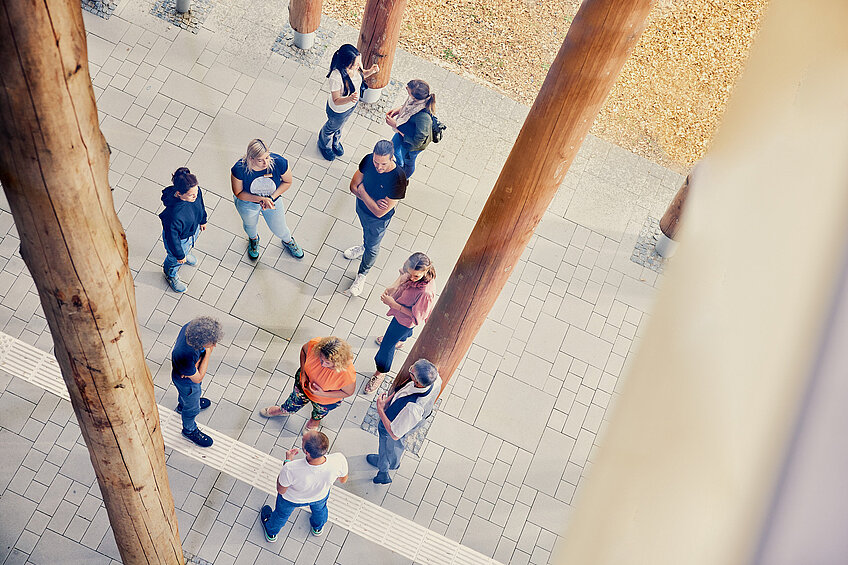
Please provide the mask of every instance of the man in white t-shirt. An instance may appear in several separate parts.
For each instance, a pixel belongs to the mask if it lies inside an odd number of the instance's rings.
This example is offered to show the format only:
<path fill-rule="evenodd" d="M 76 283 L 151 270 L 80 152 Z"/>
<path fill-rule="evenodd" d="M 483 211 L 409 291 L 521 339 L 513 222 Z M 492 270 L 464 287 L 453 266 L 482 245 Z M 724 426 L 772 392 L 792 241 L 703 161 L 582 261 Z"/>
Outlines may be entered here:
<path fill-rule="evenodd" d="M 259 512 L 266 540 L 271 543 L 276 542 L 278 532 L 282 529 L 295 508 L 308 505 L 311 510 L 310 522 L 312 535 L 320 536 L 328 518 L 327 502 L 332 484 L 338 479 L 342 484 L 348 480 L 348 463 L 341 453 L 327 454 L 329 447 L 329 440 L 324 433 L 316 431 L 307 431 L 303 436 L 302 443 L 305 459 L 292 460 L 300 452 L 296 447 L 287 451 L 283 467 L 277 479 L 277 489 L 278 493 L 274 510 L 267 504 Z"/>
<path fill-rule="evenodd" d="M 366 455 L 366 462 L 379 469 L 372 482 L 379 484 L 387 484 L 393 482 L 388 472 L 399 467 L 401 457 L 405 448 L 404 437 L 422 424 L 432 411 L 435 402 L 441 390 L 441 379 L 435 366 L 427 359 L 419 359 L 409 369 L 411 380 L 391 395 L 382 395 L 375 401 L 380 421 L 378 428 L 379 445 L 377 454 Z"/>

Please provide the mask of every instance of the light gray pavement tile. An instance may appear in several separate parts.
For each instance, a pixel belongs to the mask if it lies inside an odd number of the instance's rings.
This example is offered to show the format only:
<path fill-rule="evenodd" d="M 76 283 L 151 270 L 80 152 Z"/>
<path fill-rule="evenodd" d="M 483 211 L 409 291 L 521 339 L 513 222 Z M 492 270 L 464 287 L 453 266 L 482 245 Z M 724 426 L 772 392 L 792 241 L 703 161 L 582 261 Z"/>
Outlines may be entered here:
<path fill-rule="evenodd" d="M 612 344 L 571 325 L 568 329 L 562 344 L 562 351 L 593 366 L 600 368 L 604 367 L 608 359 L 612 349 Z"/>
<path fill-rule="evenodd" d="M 502 528 L 493 523 L 478 516 L 472 516 L 462 540 L 463 544 L 484 554 L 484 555 L 493 556 L 502 532 Z"/>
<path fill-rule="evenodd" d="M 563 502 L 549 496 L 537 496 L 532 506 L 532 508 L 527 518 L 528 524 L 535 524 L 545 529 L 555 532 L 562 532 L 564 529 L 571 511 L 571 507 Z"/>
<path fill-rule="evenodd" d="M 34 563 L 85 563 L 93 565 L 109 565 L 112 560 L 107 556 L 97 552 L 52 531 L 47 530 L 40 539 L 32 553 L 29 559 Z"/>
<path fill-rule="evenodd" d="M 281 78 L 267 74 L 261 74 L 254 82 L 240 106 L 237 113 L 258 123 L 264 123 L 270 116 L 280 98 L 283 91 L 286 86 L 286 82 Z"/>
<path fill-rule="evenodd" d="M 90 485 L 94 483 L 95 476 L 88 450 L 85 446 L 75 443 L 72 448 L 60 470 L 61 474 L 85 485 Z"/>
<path fill-rule="evenodd" d="M 284 339 L 292 339 L 301 319 L 307 308 L 314 292 L 311 287 L 302 285 L 298 280 L 265 266 L 260 261 L 241 294 L 245 298 L 238 301 L 232 311 L 234 315 L 262 328 Z"/>
<path fill-rule="evenodd" d="M 437 414 L 428 433 L 428 439 L 433 442 L 473 460 L 479 456 L 487 436 L 485 432 L 446 414 Z"/>
<path fill-rule="evenodd" d="M 539 438 L 543 432 L 550 410 L 555 402 L 555 398 L 500 372 L 493 381 L 476 421 L 475 426 L 509 442 L 525 445 L 527 438 Z"/>
<path fill-rule="evenodd" d="M 382 565 L 398 565 L 411 564 L 412 562 L 408 559 L 391 552 L 387 549 L 376 545 L 353 533 L 349 533 L 336 560 L 337 565 L 360 565 L 363 563 L 379 563 Z"/>
<path fill-rule="evenodd" d="M 106 114 L 121 120 L 133 104 L 134 97 L 127 93 L 109 85 L 99 97 L 97 101 L 97 106 L 99 111 Z"/>
<path fill-rule="evenodd" d="M 106 116 L 102 121 L 100 125 L 101 130 L 110 145 L 123 152 L 134 155 L 141 149 L 147 137 L 147 134 L 130 125 L 111 116 Z"/>
<path fill-rule="evenodd" d="M 206 114 L 215 115 L 226 99 L 224 94 L 197 81 L 175 72 L 171 74 L 161 87 L 160 92 L 165 95 L 186 105 Z"/>
<path fill-rule="evenodd" d="M 6 560 L 26 526 L 36 509 L 36 503 L 13 492 L 6 491 L 0 499 L 0 560 Z"/>
<path fill-rule="evenodd" d="M 3 414 L 2 427 L 13 432 L 21 432 L 37 405 L 12 393 L 7 389 L 7 393 L 0 395 L 0 412 Z"/>
<path fill-rule="evenodd" d="M 171 143 L 166 142 L 161 145 L 145 171 L 144 176 L 155 183 L 160 187 L 157 195 L 161 206 L 161 189 L 171 185 L 171 177 L 173 173 L 177 168 L 185 166 L 188 162 L 191 155 L 189 152 Z M 203 186 L 202 179 L 198 179 L 202 186 Z"/>
<path fill-rule="evenodd" d="M 561 479 L 575 443 L 574 439 L 550 428 L 546 428 L 539 443 L 525 478 L 524 483 L 550 496 L 554 495 Z"/>

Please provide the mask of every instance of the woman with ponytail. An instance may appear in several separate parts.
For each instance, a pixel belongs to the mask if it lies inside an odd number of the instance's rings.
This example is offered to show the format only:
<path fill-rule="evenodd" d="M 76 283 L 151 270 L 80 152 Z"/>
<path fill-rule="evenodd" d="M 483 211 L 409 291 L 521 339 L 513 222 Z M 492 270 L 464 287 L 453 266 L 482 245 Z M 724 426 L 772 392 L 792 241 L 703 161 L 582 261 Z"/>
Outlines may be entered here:
<path fill-rule="evenodd" d="M 431 92 L 428 84 L 424 80 L 414 79 L 407 83 L 408 98 L 402 106 L 391 110 L 386 115 L 386 122 L 395 132 L 392 142 L 395 148 L 395 157 L 396 163 L 406 174 L 408 179 L 415 170 L 415 162 L 419 153 L 425 149 L 432 139 L 432 115 L 435 111 L 436 95 Z"/>
<path fill-rule="evenodd" d="M 165 277 L 172 290 L 181 293 L 187 291 L 187 285 L 180 280 L 178 274 L 179 269 L 184 263 L 193 266 L 197 264 L 197 259 L 190 252 L 200 232 L 206 229 L 207 217 L 202 195 L 196 176 L 185 166 L 176 170 L 172 176 L 172 185 L 163 190 L 161 200 L 165 207 L 164 211 L 159 214 L 163 227 L 163 241 L 166 252 L 163 268 Z"/>
<path fill-rule="evenodd" d="M 318 136 L 318 147 L 323 157 L 330 161 L 343 154 L 344 150 L 340 140 L 342 127 L 353 112 L 359 100 L 360 91 L 363 80 L 379 71 L 378 65 L 374 64 L 367 70 L 363 70 L 360 52 L 352 44 L 344 44 L 333 55 L 327 77 L 329 79 L 330 93 L 326 107 L 327 121 L 321 129 Z"/>
<path fill-rule="evenodd" d="M 405 341 L 412 335 L 414 327 L 424 323 L 429 316 L 435 303 L 434 282 L 436 271 L 431 259 L 425 253 L 417 252 L 411 255 L 404 264 L 399 277 L 381 296 L 381 301 L 390 308 L 388 314 L 392 319 L 384 335 L 375 340 L 380 347 L 375 357 L 376 370 L 363 389 L 363 394 L 370 394 L 377 390 L 382 382 L 386 373 L 390 371 L 396 349 L 400 349 Z"/>

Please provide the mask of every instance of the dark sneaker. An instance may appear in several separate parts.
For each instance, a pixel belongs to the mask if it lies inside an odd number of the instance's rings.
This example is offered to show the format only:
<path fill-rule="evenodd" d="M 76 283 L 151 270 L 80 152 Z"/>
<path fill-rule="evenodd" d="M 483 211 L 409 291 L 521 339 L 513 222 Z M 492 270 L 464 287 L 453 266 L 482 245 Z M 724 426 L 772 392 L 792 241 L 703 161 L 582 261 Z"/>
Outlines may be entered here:
<path fill-rule="evenodd" d="M 266 540 L 270 543 L 275 543 L 277 540 L 277 535 L 270 535 L 266 528 L 266 523 L 272 513 L 272 508 L 268 505 L 264 505 L 260 511 L 260 520 L 263 528 L 263 532 Z"/>
<path fill-rule="evenodd" d="M 200 400 L 200 409 L 201 411 L 206 409 L 211 406 L 211 402 L 209 399 L 202 397 Z M 176 407 L 176 412 L 181 414 L 183 409 L 182 404 L 178 404 L 177 409 Z"/>
<path fill-rule="evenodd" d="M 331 150 L 329 151 L 325 148 L 318 144 L 318 147 L 319 151 L 323 157 L 325 159 L 329 161 L 333 161 L 336 157 L 335 153 Z"/>
<path fill-rule="evenodd" d="M 392 480 L 388 473 L 378 473 L 373 479 L 374 484 L 388 484 L 392 482 Z"/>
<path fill-rule="evenodd" d="M 287 242 L 283 241 L 282 243 L 293 257 L 299 259 L 303 257 L 304 253 L 300 246 L 297 244 L 296 240 L 292 237 L 291 241 Z"/>
<path fill-rule="evenodd" d="M 250 259 L 255 260 L 259 257 L 259 238 L 258 236 L 254 239 L 249 239 L 248 244 L 248 248 L 247 252 Z"/>
<path fill-rule="evenodd" d="M 369 454 L 367 455 L 366 456 L 366 462 L 374 467 L 378 467 L 378 455 L 376 454 Z M 397 467 L 392 467 L 389 469 L 394 470 L 395 470 L 399 468 L 399 466 L 395 466 Z"/>
<path fill-rule="evenodd" d="M 196 257 L 194 255 L 190 254 L 186 254 L 185 259 L 186 259 L 185 264 L 189 266 L 193 266 L 197 265 L 198 261 Z"/>
<path fill-rule="evenodd" d="M 165 275 L 166 280 L 172 290 L 178 293 L 184 293 L 187 289 L 187 285 L 180 280 L 178 276 L 170 277 L 167 275 Z"/>
<path fill-rule="evenodd" d="M 344 155 L 344 149 L 341 143 L 340 142 L 338 143 L 333 145 L 332 148 L 333 153 L 337 156 L 340 157 Z"/>
<path fill-rule="evenodd" d="M 312 535 L 317 537 L 322 535 L 323 531 L 323 526 L 319 528 L 317 528 L 311 527 L 311 531 Z"/>
<path fill-rule="evenodd" d="M 212 438 L 205 434 L 200 431 L 199 428 L 195 428 L 195 430 L 188 432 L 183 428 L 182 432 L 183 436 L 193 442 L 197 445 L 201 447 L 210 447 L 213 443 Z"/>

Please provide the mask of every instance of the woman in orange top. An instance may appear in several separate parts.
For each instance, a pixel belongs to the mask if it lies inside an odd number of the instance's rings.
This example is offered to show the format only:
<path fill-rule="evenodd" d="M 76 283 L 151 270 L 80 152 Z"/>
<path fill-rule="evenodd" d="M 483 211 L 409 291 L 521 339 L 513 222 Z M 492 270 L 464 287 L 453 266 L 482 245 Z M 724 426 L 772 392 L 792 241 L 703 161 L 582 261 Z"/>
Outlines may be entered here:
<path fill-rule="evenodd" d="M 353 355 L 350 345 L 340 338 L 332 337 L 314 338 L 302 347 L 300 355 L 300 367 L 296 373 L 293 390 L 286 401 L 280 406 L 270 406 L 260 411 L 260 415 L 268 418 L 288 415 L 295 412 L 308 403 L 312 403 L 312 415 L 306 427 L 309 430 L 318 430 L 321 420 L 331 410 L 339 406 L 342 400 L 355 392 L 356 374 L 352 363 Z"/>

